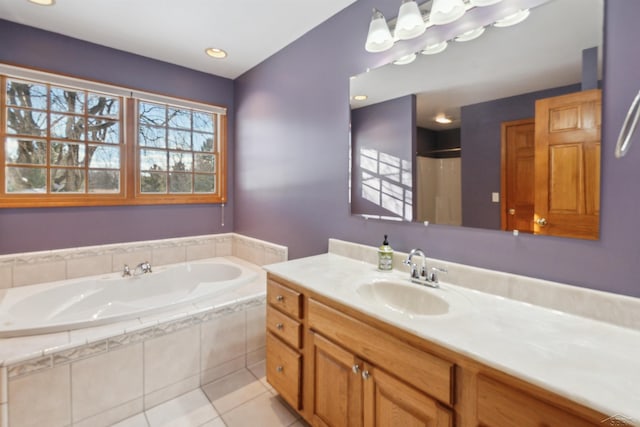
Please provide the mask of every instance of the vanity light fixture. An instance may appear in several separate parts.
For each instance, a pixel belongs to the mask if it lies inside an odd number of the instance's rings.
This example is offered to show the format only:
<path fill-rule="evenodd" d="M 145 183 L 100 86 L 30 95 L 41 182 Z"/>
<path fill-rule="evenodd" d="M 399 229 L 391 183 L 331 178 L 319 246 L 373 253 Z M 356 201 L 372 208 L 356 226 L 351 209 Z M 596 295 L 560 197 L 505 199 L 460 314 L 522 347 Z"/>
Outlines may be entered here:
<path fill-rule="evenodd" d="M 394 41 L 385 18 L 383 14 L 378 10 L 374 8 L 372 18 L 369 26 L 369 30 L 365 46 L 366 51 L 374 53 L 387 50 L 393 46 Z"/>
<path fill-rule="evenodd" d="M 466 6 L 462 0 L 433 0 L 432 8 L 429 19 L 434 25 L 444 25 L 455 21 L 462 17 L 466 11 Z"/>
<path fill-rule="evenodd" d="M 403 56 L 393 62 L 393 64 L 398 65 L 406 65 L 412 63 L 416 58 L 417 57 L 415 53 L 411 53 Z"/>
<path fill-rule="evenodd" d="M 42 6 L 51 6 L 55 4 L 55 0 L 27 0 L 31 3 Z"/>
<path fill-rule="evenodd" d="M 368 99 L 368 96 L 366 95 L 355 95 L 354 97 L 353 95 L 353 100 L 356 101 L 364 101 Z"/>
<path fill-rule="evenodd" d="M 448 41 L 444 41 L 436 44 L 427 45 L 420 53 L 424 55 L 432 55 L 437 54 L 442 52 L 446 49 L 448 45 Z"/>
<path fill-rule="evenodd" d="M 490 6 L 498 3 L 503 0 L 470 0 L 470 4 L 473 6 L 482 7 L 486 6 Z"/>
<path fill-rule="evenodd" d="M 514 13 L 496 21 L 493 25 L 494 27 L 498 27 L 500 28 L 513 26 L 522 22 L 528 17 L 530 13 L 530 9 L 521 9 Z"/>
<path fill-rule="evenodd" d="M 205 53 L 209 56 L 216 59 L 223 59 L 227 57 L 227 52 L 221 49 L 217 48 L 207 48 L 206 50 L 205 48 Z"/>
<path fill-rule="evenodd" d="M 485 32 L 485 28 L 484 27 L 481 27 L 465 32 L 454 38 L 455 42 L 464 42 L 473 40 L 479 37 Z"/>

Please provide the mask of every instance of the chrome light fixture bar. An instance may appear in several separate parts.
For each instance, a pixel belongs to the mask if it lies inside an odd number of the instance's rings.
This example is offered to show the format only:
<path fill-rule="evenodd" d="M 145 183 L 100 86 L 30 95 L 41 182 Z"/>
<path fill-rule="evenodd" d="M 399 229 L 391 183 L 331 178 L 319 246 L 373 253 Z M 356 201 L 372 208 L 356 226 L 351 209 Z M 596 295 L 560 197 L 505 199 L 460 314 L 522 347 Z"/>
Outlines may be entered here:
<path fill-rule="evenodd" d="M 413 39 L 424 34 L 427 28 L 436 25 L 447 25 L 460 19 L 471 8 L 491 6 L 499 3 L 503 0 L 435 0 L 425 1 L 420 6 L 416 0 L 401 0 L 400 6 L 394 27 L 393 35 L 384 16 L 379 10 L 374 8 L 365 47 L 366 51 L 374 53 L 386 51 L 392 47 L 396 41 Z M 497 27 L 503 27 L 517 24 L 527 18 L 530 10 L 524 9 L 497 21 L 493 25 Z M 482 35 L 485 29 L 481 27 L 460 34 L 453 38 L 457 41 L 470 41 Z M 446 47 L 446 40 L 436 46 L 426 46 L 421 53 L 426 54 L 432 54 L 442 52 Z"/>

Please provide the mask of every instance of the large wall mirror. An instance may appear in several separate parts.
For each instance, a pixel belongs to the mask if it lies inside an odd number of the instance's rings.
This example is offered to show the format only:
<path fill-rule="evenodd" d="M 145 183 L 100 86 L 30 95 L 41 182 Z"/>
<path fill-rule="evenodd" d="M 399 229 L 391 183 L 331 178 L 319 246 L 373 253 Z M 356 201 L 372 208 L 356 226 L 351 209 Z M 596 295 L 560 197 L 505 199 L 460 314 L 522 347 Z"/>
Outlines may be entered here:
<path fill-rule="evenodd" d="M 351 127 L 351 214 L 385 219 L 422 222 L 578 238 L 595 239 L 599 237 L 602 48 L 604 0 L 536 0 L 526 20 L 511 27 L 493 27 L 500 4 L 467 12 L 472 23 L 460 21 L 458 34 L 479 23 L 486 28 L 481 37 L 468 41 L 456 41 L 450 28 L 446 31 L 429 28 L 424 38 L 432 41 L 431 46 L 447 40 L 447 48 L 436 54 L 419 54 L 408 64 L 391 63 L 353 77 L 350 81 Z"/>

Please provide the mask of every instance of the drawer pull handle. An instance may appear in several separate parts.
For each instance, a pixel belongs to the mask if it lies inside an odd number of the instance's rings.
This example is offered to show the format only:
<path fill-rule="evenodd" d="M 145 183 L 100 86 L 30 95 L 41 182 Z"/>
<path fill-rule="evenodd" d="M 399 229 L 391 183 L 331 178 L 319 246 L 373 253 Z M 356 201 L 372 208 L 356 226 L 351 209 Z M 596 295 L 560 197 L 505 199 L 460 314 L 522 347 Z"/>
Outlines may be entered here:
<path fill-rule="evenodd" d="M 283 372 L 283 366 L 277 366 L 276 369 L 276 371 L 280 373 Z"/>
<path fill-rule="evenodd" d="M 284 296 L 280 295 L 277 295 L 276 297 L 276 301 L 281 302 L 285 301 L 284 300 Z"/>
<path fill-rule="evenodd" d="M 281 323 L 277 323 L 276 326 L 276 327 L 278 330 L 282 330 L 284 327 L 285 326 Z"/>
<path fill-rule="evenodd" d="M 363 370 L 361 375 L 364 380 L 368 380 L 370 376 L 370 374 L 367 370 Z"/>
<path fill-rule="evenodd" d="M 352 366 L 352 370 L 354 374 L 358 374 L 360 370 L 360 368 L 358 364 L 356 364 Z"/>

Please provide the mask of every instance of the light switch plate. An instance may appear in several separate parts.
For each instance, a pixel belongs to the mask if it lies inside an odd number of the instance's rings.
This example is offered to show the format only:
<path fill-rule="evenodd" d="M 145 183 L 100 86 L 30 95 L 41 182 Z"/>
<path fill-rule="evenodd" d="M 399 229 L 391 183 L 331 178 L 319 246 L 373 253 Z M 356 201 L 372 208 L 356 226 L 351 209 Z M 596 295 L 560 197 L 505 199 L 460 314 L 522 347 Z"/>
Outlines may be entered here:
<path fill-rule="evenodd" d="M 497 203 L 501 202 L 500 201 L 500 193 L 498 192 L 492 192 L 492 202 Z"/>

